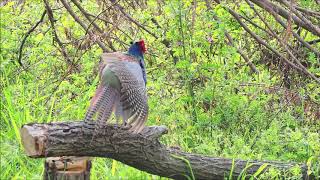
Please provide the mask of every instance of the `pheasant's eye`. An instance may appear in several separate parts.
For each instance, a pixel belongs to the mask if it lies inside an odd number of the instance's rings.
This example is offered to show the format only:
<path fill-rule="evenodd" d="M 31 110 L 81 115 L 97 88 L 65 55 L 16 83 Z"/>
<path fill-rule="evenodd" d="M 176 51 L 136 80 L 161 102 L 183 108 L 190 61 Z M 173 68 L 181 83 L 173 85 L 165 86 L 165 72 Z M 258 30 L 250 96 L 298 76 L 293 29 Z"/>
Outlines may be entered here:
<path fill-rule="evenodd" d="M 133 41 L 130 41 L 131 46 L 133 43 Z"/>

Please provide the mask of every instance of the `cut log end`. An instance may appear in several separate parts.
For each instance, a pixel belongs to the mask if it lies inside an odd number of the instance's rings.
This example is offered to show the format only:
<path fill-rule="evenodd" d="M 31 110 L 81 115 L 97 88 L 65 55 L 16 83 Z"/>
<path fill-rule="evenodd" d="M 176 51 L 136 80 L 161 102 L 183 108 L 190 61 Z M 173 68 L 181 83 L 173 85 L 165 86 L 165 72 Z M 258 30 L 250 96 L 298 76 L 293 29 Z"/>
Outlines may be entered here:
<path fill-rule="evenodd" d="M 29 125 L 24 125 L 20 130 L 21 137 L 23 146 L 28 157 L 44 157 L 45 153 L 44 154 L 45 148 L 46 136 L 44 136 L 46 131 L 46 126 L 40 126 L 42 127 Z"/>

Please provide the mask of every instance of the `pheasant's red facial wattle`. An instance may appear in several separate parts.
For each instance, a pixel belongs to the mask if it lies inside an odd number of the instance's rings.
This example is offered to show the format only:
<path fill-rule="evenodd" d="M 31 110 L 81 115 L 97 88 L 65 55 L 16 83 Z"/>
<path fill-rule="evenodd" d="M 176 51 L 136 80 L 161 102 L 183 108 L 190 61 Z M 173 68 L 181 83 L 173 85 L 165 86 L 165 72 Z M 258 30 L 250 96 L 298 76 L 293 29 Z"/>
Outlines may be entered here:
<path fill-rule="evenodd" d="M 143 40 L 140 40 L 138 43 L 142 52 L 145 53 L 146 52 L 146 48 L 145 44 Z"/>

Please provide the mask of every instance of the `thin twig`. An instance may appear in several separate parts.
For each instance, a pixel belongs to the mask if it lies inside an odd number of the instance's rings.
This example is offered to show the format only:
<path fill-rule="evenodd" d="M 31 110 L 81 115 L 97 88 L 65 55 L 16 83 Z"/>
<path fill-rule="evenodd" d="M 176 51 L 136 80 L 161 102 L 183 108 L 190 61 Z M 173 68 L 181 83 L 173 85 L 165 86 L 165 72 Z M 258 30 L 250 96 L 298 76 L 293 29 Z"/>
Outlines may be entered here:
<path fill-rule="evenodd" d="M 315 44 L 320 42 L 320 39 L 315 39 L 317 40 L 313 40 L 306 43 L 310 44 Z"/>
<path fill-rule="evenodd" d="M 307 48 L 313 52 L 319 57 L 320 57 L 320 52 L 318 51 L 310 45 L 311 44 L 307 42 L 302 39 L 296 32 L 292 31 L 293 36 L 303 45 Z M 267 13 L 268 12 L 273 15 L 273 16 L 278 23 L 286 29 L 289 27 L 281 20 L 281 19 L 278 14 L 271 9 L 268 9 Z M 247 0 L 246 0 L 249 5 L 252 9 L 254 9 L 254 5 L 252 3 Z"/>
<path fill-rule="evenodd" d="M 320 33 L 318 29 L 314 26 L 313 25 L 311 26 L 305 22 L 295 15 L 290 16 L 290 13 L 284 8 L 275 4 L 274 3 L 267 0 L 262 0 L 264 1 L 258 0 L 252 0 L 250 1 L 257 5 L 263 9 L 271 9 L 284 18 L 287 19 L 290 17 L 291 17 L 294 22 L 294 23 L 308 31 L 314 34 L 315 35 L 320 36 Z"/>
<path fill-rule="evenodd" d="M 64 0 L 60 0 L 66 9 L 69 13 L 74 19 L 78 23 L 81 25 L 84 30 L 88 28 L 88 26 L 81 20 L 80 19 L 71 8 L 69 4 Z M 95 41 L 104 52 L 111 52 L 99 39 L 95 39 Z M 88 32 L 91 37 L 94 37 L 95 36 L 93 32 L 90 31 Z"/>
<path fill-rule="evenodd" d="M 297 6 L 294 6 L 296 9 L 304 13 L 314 17 L 318 19 L 320 19 L 320 12 L 318 12 L 307 9 Z"/>
<path fill-rule="evenodd" d="M 80 4 L 80 3 L 74 0 L 71 0 L 77 7 L 80 11 L 90 23 L 86 29 L 85 30 L 85 34 L 86 36 L 89 32 L 90 27 L 92 26 L 97 30 L 98 30 L 101 35 L 103 34 L 107 34 L 94 22 L 99 18 L 100 15 L 111 8 L 111 7 L 115 5 L 113 4 L 101 11 L 98 15 L 94 16 L 93 15 L 93 19 L 91 18 L 91 14 L 86 11 Z M 82 40 L 79 44 L 77 49 L 76 52 L 77 53 L 82 44 L 84 40 Z M 114 51 L 116 51 L 116 49 L 111 45 L 113 44 L 109 43 L 110 48 Z M 76 62 L 77 64 L 80 60 L 80 59 L 79 57 Z"/>
<path fill-rule="evenodd" d="M 240 54 L 245 61 L 246 63 L 250 68 L 252 72 L 259 74 L 259 71 L 254 64 L 250 61 L 249 57 L 244 54 L 244 53 L 240 48 L 236 47 L 233 41 L 233 39 L 230 34 L 229 34 L 227 30 L 224 30 L 224 33 L 228 40 L 230 46 L 232 46 L 236 48 L 238 53 Z M 218 23 L 221 22 L 220 18 L 214 14 L 213 13 L 213 17 Z M 211 10 L 212 8 L 209 3 L 206 3 L 208 9 Z"/>
<path fill-rule="evenodd" d="M 320 28 L 314 25 L 313 24 L 313 23 L 303 16 L 300 12 L 296 10 L 294 6 L 291 6 L 289 2 L 285 0 L 278 0 L 276 1 L 280 1 L 280 2 L 288 7 L 290 7 L 290 10 L 308 26 L 312 29 L 312 31 L 316 32 L 316 35 L 317 33 L 320 37 Z"/>
<path fill-rule="evenodd" d="M 239 15 L 239 16 L 251 24 L 255 27 L 263 31 L 272 36 L 272 33 L 263 28 L 254 22 L 249 18 L 240 14 Z"/>
<path fill-rule="evenodd" d="M 157 35 L 146 28 L 137 21 L 131 17 L 128 13 L 125 12 L 123 7 L 120 5 L 114 0 L 109 0 L 113 3 L 115 3 L 115 5 L 120 12 L 132 22 L 145 31 L 151 35 L 155 38 L 158 39 L 159 37 Z"/>
<path fill-rule="evenodd" d="M 241 21 L 240 17 L 236 12 L 231 9 L 227 7 L 226 8 L 229 12 L 238 22 L 258 43 L 266 47 L 278 56 L 282 58 L 286 63 L 300 72 L 309 76 L 309 77 L 313 79 L 320 84 L 320 80 L 313 74 L 306 70 L 304 67 L 298 66 L 292 62 L 287 59 L 287 58 L 283 56 L 276 50 L 270 46 L 262 39 L 248 28 L 248 26 Z"/>
<path fill-rule="evenodd" d="M 19 49 L 18 62 L 20 66 L 24 68 L 22 61 L 22 55 L 23 47 L 25 43 L 26 40 L 33 31 L 37 28 L 40 23 L 42 23 L 44 18 L 46 14 L 46 10 L 43 11 L 45 12 L 43 12 L 39 21 L 26 33 L 20 45 Z"/>
<path fill-rule="evenodd" d="M 68 54 L 67 50 L 66 50 L 64 45 L 60 39 L 57 34 L 56 28 L 54 22 L 55 24 L 54 15 L 53 17 L 53 12 L 49 4 L 48 0 L 43 0 L 45 4 L 45 8 L 46 8 L 50 23 L 53 31 L 54 39 L 58 44 L 60 48 L 60 50 L 63 56 L 67 63 L 70 67 L 74 67 L 73 64 L 73 63 L 69 55 Z M 77 69 L 78 71 L 80 70 L 78 69 Z"/>

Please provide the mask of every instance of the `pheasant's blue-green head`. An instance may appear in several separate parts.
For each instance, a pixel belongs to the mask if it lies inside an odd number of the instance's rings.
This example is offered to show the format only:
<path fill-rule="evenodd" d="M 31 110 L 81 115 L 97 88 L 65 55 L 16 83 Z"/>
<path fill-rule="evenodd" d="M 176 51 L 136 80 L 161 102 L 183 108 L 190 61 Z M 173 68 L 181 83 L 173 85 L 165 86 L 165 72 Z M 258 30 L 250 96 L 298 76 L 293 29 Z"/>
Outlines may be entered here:
<path fill-rule="evenodd" d="M 138 41 L 133 43 L 132 44 L 129 49 L 128 52 L 130 55 L 137 56 L 139 58 L 143 58 L 144 53 L 146 52 L 146 48 L 145 44 L 143 40 Z"/>
<path fill-rule="evenodd" d="M 143 40 L 139 40 L 141 41 L 133 42 L 128 51 L 129 54 L 134 56 L 138 58 L 139 59 L 139 63 L 142 71 L 143 77 L 145 84 L 147 83 L 146 72 L 144 58 L 143 56 L 146 51 L 146 47 L 144 42 Z"/>

